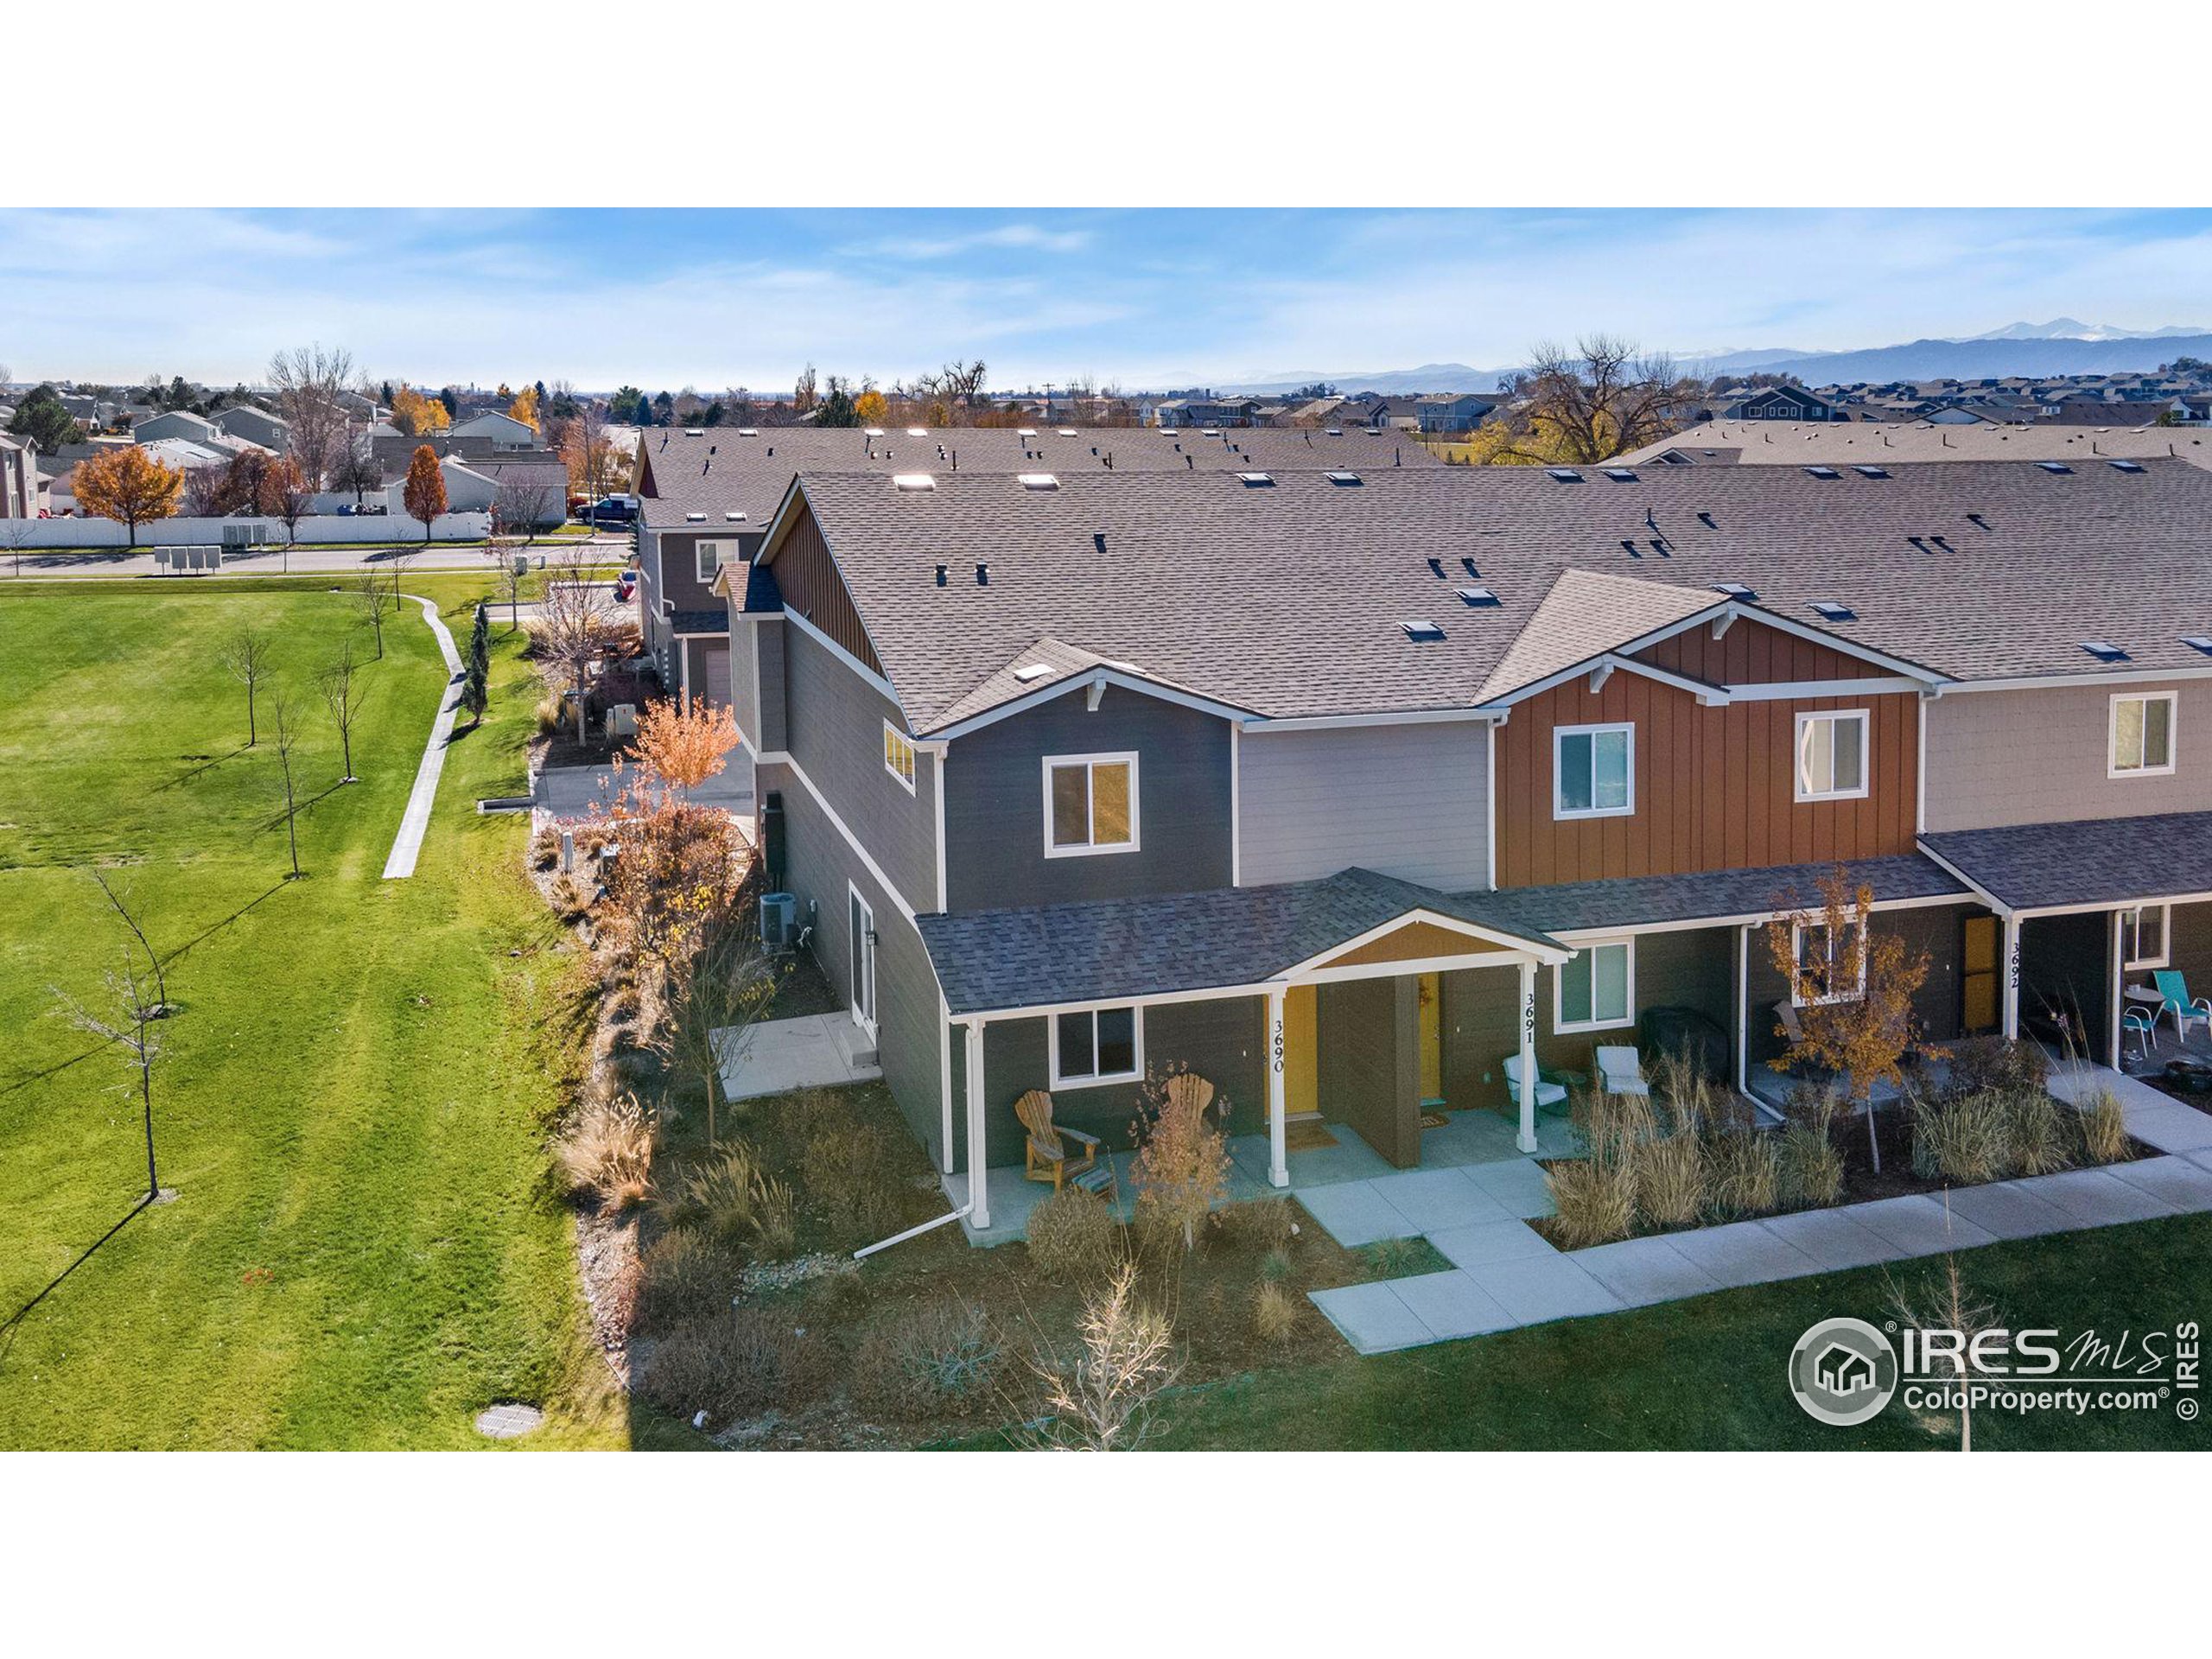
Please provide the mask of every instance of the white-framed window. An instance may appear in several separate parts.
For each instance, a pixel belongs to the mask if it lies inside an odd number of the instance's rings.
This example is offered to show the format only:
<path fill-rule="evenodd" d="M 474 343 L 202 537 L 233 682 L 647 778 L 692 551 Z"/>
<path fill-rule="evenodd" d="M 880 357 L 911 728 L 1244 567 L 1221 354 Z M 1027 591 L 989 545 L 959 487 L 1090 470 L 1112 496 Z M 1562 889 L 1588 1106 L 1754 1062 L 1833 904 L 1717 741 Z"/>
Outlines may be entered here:
<path fill-rule="evenodd" d="M 1141 1008 L 1133 1006 L 1064 1012 L 1051 1019 L 1051 1081 L 1054 1090 L 1137 1080 L 1143 1075 Z"/>
<path fill-rule="evenodd" d="M 2115 695 L 2110 698 L 2109 778 L 2170 775 L 2175 771 L 2175 730 L 2177 697 L 2174 691 Z"/>
<path fill-rule="evenodd" d="M 1554 728 L 1554 817 L 1567 819 L 1629 815 L 1634 812 L 1634 726 L 1623 723 L 1561 727 Z"/>
<path fill-rule="evenodd" d="M 1840 930 L 1832 931 L 1825 922 L 1800 922 L 1792 925 L 1793 951 L 1799 969 L 1792 989 L 1792 1004 L 1802 1007 L 1856 1000 L 1864 995 L 1866 959 L 1866 943 L 1856 923 L 1847 922 Z"/>
<path fill-rule="evenodd" d="M 1584 944 L 1574 957 L 1554 969 L 1555 1033 L 1599 1031 L 1632 1025 L 1635 1021 L 1633 938 Z"/>
<path fill-rule="evenodd" d="M 1864 710 L 1799 713 L 1796 723 L 1796 801 L 1802 802 L 1866 798 L 1868 793 L 1869 713 Z"/>
<path fill-rule="evenodd" d="M 1132 752 L 1046 757 L 1042 763 L 1046 856 L 1058 857 L 1129 852 L 1139 849 L 1138 755 Z"/>
<path fill-rule="evenodd" d="M 2122 912 L 2121 924 L 2125 968 L 2129 970 L 2158 969 L 2171 964 L 2171 906 L 2166 905 L 2146 906 Z"/>
<path fill-rule="evenodd" d="M 916 757 L 913 744 L 907 736 L 887 720 L 883 723 L 883 763 L 886 769 L 910 795 L 915 792 Z"/>
<path fill-rule="evenodd" d="M 697 579 L 702 585 L 711 585 L 723 560 L 725 543 L 718 540 L 701 539 L 695 543 L 696 569 Z"/>

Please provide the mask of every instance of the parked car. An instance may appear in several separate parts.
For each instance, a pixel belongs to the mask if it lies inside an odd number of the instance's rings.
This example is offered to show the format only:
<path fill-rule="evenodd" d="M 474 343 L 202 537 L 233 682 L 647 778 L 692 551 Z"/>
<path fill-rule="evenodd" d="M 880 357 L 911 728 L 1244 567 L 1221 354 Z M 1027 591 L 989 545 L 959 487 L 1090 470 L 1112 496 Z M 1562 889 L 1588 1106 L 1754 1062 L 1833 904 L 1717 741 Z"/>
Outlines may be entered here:
<path fill-rule="evenodd" d="M 593 506 L 589 516 L 590 521 L 596 524 L 628 524 L 636 518 L 638 510 L 635 504 L 626 497 L 612 496 L 603 498 Z"/>

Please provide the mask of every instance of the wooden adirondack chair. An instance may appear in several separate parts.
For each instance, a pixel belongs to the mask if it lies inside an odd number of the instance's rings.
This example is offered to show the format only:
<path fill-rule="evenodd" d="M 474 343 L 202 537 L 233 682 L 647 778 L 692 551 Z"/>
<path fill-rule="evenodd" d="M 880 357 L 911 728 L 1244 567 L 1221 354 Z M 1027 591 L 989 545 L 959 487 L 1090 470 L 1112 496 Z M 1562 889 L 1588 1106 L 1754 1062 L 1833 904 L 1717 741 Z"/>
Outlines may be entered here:
<path fill-rule="evenodd" d="M 1046 1091 L 1032 1090 L 1015 1102 L 1015 1114 L 1026 1130 L 1025 1159 L 1027 1179 L 1050 1182 L 1057 1193 L 1066 1178 L 1082 1173 L 1093 1166 L 1101 1142 L 1097 1136 L 1054 1124 L 1052 1099 Z"/>
<path fill-rule="evenodd" d="M 1172 1108 L 1179 1113 L 1187 1113 L 1195 1117 L 1202 1115 L 1213 1102 L 1217 1090 L 1211 1082 L 1193 1073 L 1183 1072 L 1172 1077 L 1167 1082 L 1166 1091 Z"/>

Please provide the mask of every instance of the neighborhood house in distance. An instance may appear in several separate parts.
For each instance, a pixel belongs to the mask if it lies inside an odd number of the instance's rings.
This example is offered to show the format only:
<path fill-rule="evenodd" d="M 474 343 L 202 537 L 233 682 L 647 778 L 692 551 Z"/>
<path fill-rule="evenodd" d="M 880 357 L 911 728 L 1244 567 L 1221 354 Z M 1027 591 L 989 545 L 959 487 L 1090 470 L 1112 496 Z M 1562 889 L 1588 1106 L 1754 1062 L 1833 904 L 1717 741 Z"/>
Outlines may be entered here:
<path fill-rule="evenodd" d="M 977 1239 L 1015 1235 L 1044 1189 L 1024 1179 L 1023 1096 L 1048 1090 L 1058 1122 L 1122 1146 L 1147 1067 L 1187 1064 L 1232 1103 L 1232 1129 L 1265 1146 L 1256 1178 L 1284 1187 L 1297 1126 L 1320 1119 L 1399 1169 L 1421 1166 L 1424 1133 L 1451 1113 L 1503 1108 L 1522 1152 L 1538 1148 L 1543 1071 L 1583 1071 L 1657 1010 L 1712 1037 L 1737 1088 L 1776 1110 L 1788 1090 L 1776 1017 L 1792 993 L 1758 936 L 1838 868 L 1874 893 L 1873 925 L 1929 952 L 1914 1014 L 1929 1038 L 2029 1033 L 2117 1063 L 2129 979 L 2156 967 L 2212 984 L 2212 476 L 2176 458 L 1762 467 L 1445 467 L 1412 465 L 1386 441 L 1236 431 L 1160 454 L 1150 433 L 815 434 L 649 433 L 639 618 L 677 688 L 731 702 L 757 778 L 768 885 L 794 896 L 797 921 Z M 1804 925 L 1796 951 L 1847 982 L 1853 943 Z"/>

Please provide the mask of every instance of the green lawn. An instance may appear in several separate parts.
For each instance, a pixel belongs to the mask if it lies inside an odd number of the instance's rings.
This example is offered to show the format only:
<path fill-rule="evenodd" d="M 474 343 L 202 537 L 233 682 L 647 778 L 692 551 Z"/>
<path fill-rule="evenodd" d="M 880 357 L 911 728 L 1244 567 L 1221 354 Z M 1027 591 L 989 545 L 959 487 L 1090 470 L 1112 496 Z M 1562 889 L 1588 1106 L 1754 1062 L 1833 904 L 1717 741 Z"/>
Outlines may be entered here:
<path fill-rule="evenodd" d="M 93 998 L 125 938 L 86 871 L 105 865 L 164 955 L 177 1016 L 163 1025 L 156 1113 L 162 1179 L 180 1197 L 136 1217 L 0 1340 L 0 1446 L 454 1446 L 475 1444 L 471 1414 L 499 1397 L 542 1401 L 551 1414 L 539 1443 L 622 1444 L 628 1430 L 588 1341 L 567 1216 L 549 1189 L 543 1132 L 568 1054 L 560 986 L 571 958 L 518 867 L 525 819 L 477 816 L 477 797 L 519 791 L 536 689 L 525 664 L 501 652 L 491 720 L 453 744 L 416 877 L 380 880 L 446 676 L 417 608 L 388 628 L 353 747 L 359 783 L 340 789 L 337 741 L 311 684 L 343 637 L 368 644 L 352 598 L 291 582 L 1 588 L 0 596 L 0 1319 L 12 1313 L 129 1211 L 143 1184 L 140 1130 L 124 1065 L 53 1014 L 56 987 Z M 276 636 L 278 675 L 303 702 L 301 837 L 305 879 L 291 882 L 265 701 L 260 747 L 248 750 L 244 695 L 214 659 L 219 640 L 245 622 Z M 479 578 L 422 575 L 410 588 L 436 597 L 462 645 Z"/>
<path fill-rule="evenodd" d="M 1372 1358 L 1268 1372 L 1172 1401 L 1168 1446 L 1185 1449 L 1900 1449 L 1956 1446 L 1956 1424 L 1920 1424 L 1896 1401 L 1869 1423 L 1851 1430 L 1825 1427 L 1804 1414 L 1789 1393 L 1784 1373 L 1791 1345 L 1817 1319 L 1851 1314 L 1880 1324 L 1887 1316 L 1889 1276 L 1911 1291 L 1923 1285 L 1934 1265 L 1923 1262 L 1734 1291 L 1630 1313 L 1571 1321 Z M 1968 1288 L 2016 1328 L 2055 1327 L 2069 1337 L 2091 1326 L 2107 1338 L 2206 1318 L 2203 1287 L 2212 1282 L 2212 1217 L 2194 1216 L 1986 1247 L 1957 1256 Z M 2183 1422 L 2169 1409 L 2149 1414 L 1975 1416 L 1976 1449 L 2199 1449 L 2211 1443 L 2204 1421 Z"/>

